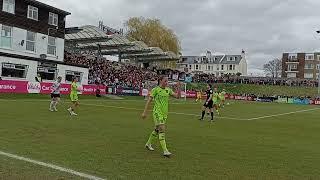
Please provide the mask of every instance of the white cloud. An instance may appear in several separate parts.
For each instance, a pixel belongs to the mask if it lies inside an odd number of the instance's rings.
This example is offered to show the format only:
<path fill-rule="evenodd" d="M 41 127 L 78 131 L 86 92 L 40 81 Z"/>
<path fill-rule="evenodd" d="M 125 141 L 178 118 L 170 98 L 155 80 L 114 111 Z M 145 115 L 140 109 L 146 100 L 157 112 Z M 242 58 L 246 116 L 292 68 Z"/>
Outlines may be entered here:
<path fill-rule="evenodd" d="M 311 52 L 319 48 L 320 44 L 320 38 L 315 32 L 320 26 L 319 20 L 320 16 L 316 7 L 320 7 L 320 1 L 310 0 L 271 0 L 267 1 L 263 0 L 176 0 L 155 0 L 151 1 L 145 0 L 94 0 L 90 1 L 84 0 L 41 0 L 41 1 L 73 13 L 68 19 L 68 26 L 76 26 L 86 24 L 90 24 L 97 25 L 99 20 L 103 20 L 106 25 L 117 28 L 121 28 L 126 19 L 133 16 L 141 16 L 161 19 L 164 23 L 176 32 L 182 43 L 183 53 L 187 55 L 197 55 L 208 49 L 215 51 L 230 53 L 240 53 L 241 49 L 245 49 L 248 53 L 249 71 L 255 72 L 260 70 L 265 62 L 273 58 L 280 58 L 283 52 L 300 51 L 306 51 Z"/>

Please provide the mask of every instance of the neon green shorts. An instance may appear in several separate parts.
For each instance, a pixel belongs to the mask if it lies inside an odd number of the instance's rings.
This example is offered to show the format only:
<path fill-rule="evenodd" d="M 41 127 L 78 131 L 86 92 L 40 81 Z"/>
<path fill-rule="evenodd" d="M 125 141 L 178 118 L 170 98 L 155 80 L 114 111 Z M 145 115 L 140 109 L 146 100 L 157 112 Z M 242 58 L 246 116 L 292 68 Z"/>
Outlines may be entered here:
<path fill-rule="evenodd" d="M 74 93 L 71 93 L 70 96 L 71 101 L 74 102 L 78 101 L 78 95 Z"/>
<path fill-rule="evenodd" d="M 155 113 L 153 113 L 153 117 L 155 126 L 161 125 L 165 125 L 167 120 L 168 119 L 164 117 Z"/>

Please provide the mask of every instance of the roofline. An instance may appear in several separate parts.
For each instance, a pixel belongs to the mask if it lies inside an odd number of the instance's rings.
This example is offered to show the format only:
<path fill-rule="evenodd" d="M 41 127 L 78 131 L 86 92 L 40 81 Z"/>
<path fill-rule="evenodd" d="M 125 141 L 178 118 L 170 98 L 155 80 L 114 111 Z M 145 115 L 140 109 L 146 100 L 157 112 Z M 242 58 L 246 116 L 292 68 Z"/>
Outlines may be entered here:
<path fill-rule="evenodd" d="M 38 58 L 34 57 L 25 56 L 21 55 L 8 53 L 0 52 L 0 56 L 8 57 L 13 58 L 25 60 L 29 60 L 33 61 L 42 62 L 53 63 L 57 64 L 70 66 L 84 68 L 88 69 L 90 67 L 83 65 L 77 64 L 73 64 L 67 63 L 63 61 L 64 62 L 59 61 L 55 61 L 51 60 Z"/>
<path fill-rule="evenodd" d="M 33 3 L 40 6 L 47 8 L 53 9 L 55 11 L 67 16 L 67 15 L 71 15 L 71 13 L 66 11 L 52 6 L 41 2 L 36 0 L 24 0 L 27 2 Z"/>

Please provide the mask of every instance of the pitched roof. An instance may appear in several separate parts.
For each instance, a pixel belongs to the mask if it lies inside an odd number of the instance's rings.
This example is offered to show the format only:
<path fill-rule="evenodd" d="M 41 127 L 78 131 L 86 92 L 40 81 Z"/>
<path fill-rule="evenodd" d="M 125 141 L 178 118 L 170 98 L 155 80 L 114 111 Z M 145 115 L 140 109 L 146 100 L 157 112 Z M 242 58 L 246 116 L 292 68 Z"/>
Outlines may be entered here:
<path fill-rule="evenodd" d="M 209 62 L 204 62 L 203 63 L 202 58 L 205 58 L 205 56 L 182 56 L 182 63 L 193 64 L 239 64 L 242 59 L 241 55 L 216 55 L 212 56 L 212 62 L 208 61 Z M 232 58 L 232 60 L 229 59 Z"/>
<path fill-rule="evenodd" d="M 64 15 L 71 15 L 71 13 L 57 8 L 41 2 L 36 0 L 24 0 L 25 2 L 30 3 L 33 5 L 34 5 L 46 8 L 51 10 L 57 13 Z"/>

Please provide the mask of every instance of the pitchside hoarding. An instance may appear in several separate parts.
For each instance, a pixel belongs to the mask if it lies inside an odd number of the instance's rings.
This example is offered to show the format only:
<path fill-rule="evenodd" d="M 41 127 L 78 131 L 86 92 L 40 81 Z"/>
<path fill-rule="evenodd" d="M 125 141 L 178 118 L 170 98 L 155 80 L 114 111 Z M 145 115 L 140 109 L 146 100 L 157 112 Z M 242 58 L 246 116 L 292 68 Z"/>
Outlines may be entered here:
<path fill-rule="evenodd" d="M 41 82 L 43 83 L 35 82 L 21 81 L 1 80 L 0 83 L 0 93 L 15 93 L 28 94 L 26 93 L 35 94 L 50 94 L 52 89 L 51 88 L 51 87 L 53 83 Z M 96 89 L 99 88 L 100 90 L 100 94 L 102 95 L 106 94 L 106 86 L 98 85 L 83 85 L 82 88 L 81 94 L 86 95 L 93 95 L 96 93 Z M 70 94 L 71 89 L 71 85 L 69 84 L 61 84 L 61 94 Z"/>

